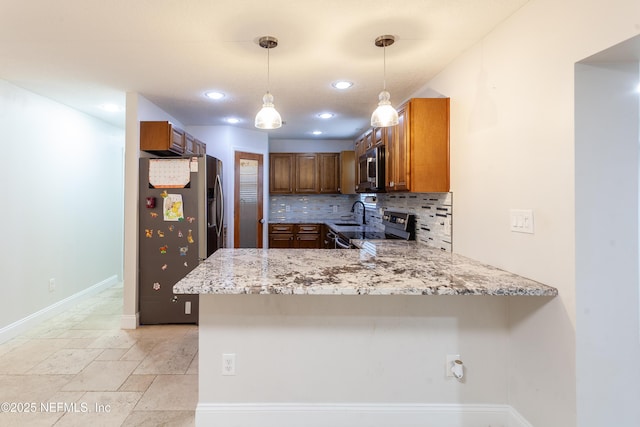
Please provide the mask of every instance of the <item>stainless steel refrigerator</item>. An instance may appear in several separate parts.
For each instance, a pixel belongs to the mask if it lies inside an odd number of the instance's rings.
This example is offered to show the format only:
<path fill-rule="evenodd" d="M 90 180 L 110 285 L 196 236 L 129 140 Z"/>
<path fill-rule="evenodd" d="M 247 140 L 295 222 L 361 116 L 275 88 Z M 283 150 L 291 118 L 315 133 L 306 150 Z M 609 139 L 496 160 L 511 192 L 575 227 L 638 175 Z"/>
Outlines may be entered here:
<path fill-rule="evenodd" d="M 198 264 L 224 245 L 224 211 L 222 185 L 222 161 L 210 156 L 193 157 L 140 158 L 139 225 L 139 267 L 138 276 L 140 324 L 198 323 L 198 295 L 177 295 L 173 293 L 172 287 Z"/>

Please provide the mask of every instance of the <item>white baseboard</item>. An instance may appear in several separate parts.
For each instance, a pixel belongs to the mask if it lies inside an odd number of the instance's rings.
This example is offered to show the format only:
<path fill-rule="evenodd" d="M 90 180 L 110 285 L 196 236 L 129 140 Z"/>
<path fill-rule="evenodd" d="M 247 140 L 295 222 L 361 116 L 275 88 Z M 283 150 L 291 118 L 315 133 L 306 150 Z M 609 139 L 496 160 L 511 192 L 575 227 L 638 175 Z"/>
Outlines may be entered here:
<path fill-rule="evenodd" d="M 121 320 L 121 328 L 124 329 L 137 329 L 139 325 L 140 327 L 139 318 L 139 313 L 134 314 L 136 315 L 122 315 Z"/>
<path fill-rule="evenodd" d="M 5 342 L 17 336 L 31 328 L 56 315 L 60 314 L 87 298 L 94 295 L 119 282 L 117 274 L 110 277 L 86 289 L 57 302 L 34 313 L 24 318 L 10 324 L 0 329 L 0 343 Z"/>
<path fill-rule="evenodd" d="M 321 404 L 239 403 L 213 404 L 199 403 L 196 409 L 196 426 L 234 427 L 238 426 L 249 427 L 360 427 L 498 427 L 532 427 L 520 414 L 508 405 L 437 404 L 360 404 Z"/>
<path fill-rule="evenodd" d="M 521 414 L 512 407 L 508 407 L 510 408 L 509 413 L 509 427 L 533 427 L 533 425 L 528 422 Z"/>

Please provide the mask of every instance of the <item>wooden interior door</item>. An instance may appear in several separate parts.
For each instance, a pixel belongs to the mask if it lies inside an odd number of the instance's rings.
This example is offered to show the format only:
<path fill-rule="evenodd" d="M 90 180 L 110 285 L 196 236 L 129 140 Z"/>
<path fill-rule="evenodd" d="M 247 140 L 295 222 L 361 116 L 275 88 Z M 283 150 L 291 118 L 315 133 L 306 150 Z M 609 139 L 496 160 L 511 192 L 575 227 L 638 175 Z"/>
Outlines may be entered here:
<path fill-rule="evenodd" d="M 254 153 L 235 152 L 234 215 L 234 248 L 263 248 L 263 242 L 263 155 Z"/>

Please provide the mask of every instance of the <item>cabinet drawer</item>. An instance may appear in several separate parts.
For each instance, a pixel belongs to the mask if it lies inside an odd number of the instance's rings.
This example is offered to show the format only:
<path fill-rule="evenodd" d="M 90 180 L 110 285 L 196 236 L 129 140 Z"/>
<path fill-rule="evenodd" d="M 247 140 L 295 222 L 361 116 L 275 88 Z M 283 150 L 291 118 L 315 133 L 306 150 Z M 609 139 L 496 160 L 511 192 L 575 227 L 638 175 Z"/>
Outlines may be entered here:
<path fill-rule="evenodd" d="M 292 234 L 294 231 L 294 225 L 292 224 L 270 224 L 269 227 L 269 234 L 273 234 L 284 233 Z"/>
<path fill-rule="evenodd" d="M 319 224 L 300 224 L 296 226 L 296 233 L 299 234 L 320 234 L 321 229 L 321 225 Z"/>

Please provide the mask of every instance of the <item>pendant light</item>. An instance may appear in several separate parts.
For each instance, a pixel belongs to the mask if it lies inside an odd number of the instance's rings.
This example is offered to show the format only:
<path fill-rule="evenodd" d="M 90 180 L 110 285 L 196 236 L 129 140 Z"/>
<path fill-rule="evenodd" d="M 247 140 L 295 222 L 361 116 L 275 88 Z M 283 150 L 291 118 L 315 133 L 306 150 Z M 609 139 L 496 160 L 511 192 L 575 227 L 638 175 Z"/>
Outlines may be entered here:
<path fill-rule="evenodd" d="M 395 42 L 395 37 L 391 35 L 383 35 L 375 38 L 375 45 L 378 47 L 383 47 L 384 69 L 383 89 L 378 96 L 379 100 L 378 106 L 373 113 L 371 117 L 371 127 L 390 127 L 398 124 L 398 113 L 392 106 L 390 100 L 390 95 L 386 88 L 386 47 L 391 45 Z"/>
<path fill-rule="evenodd" d="M 264 36 L 259 39 L 259 45 L 263 48 L 267 49 L 267 91 L 263 97 L 263 104 L 262 108 L 255 117 L 255 127 L 261 129 L 276 129 L 282 127 L 282 120 L 280 115 L 275 108 L 273 102 L 274 98 L 269 91 L 270 76 L 269 61 L 269 50 L 276 47 L 278 44 L 277 38 L 270 36 Z"/>

